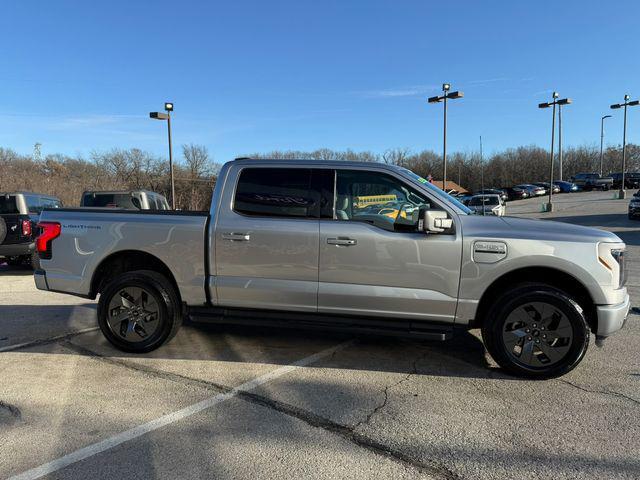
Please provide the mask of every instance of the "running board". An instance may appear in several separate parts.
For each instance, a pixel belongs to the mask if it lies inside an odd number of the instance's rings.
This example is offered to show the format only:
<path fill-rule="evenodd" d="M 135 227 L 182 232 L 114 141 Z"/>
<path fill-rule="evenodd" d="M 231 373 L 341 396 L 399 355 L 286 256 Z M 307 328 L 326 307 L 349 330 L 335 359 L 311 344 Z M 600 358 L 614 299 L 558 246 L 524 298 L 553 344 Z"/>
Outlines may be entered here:
<path fill-rule="evenodd" d="M 344 316 L 310 313 L 283 311 L 206 307 L 190 307 L 187 313 L 190 320 L 196 323 L 231 325 L 258 326 L 312 330 L 317 330 L 406 337 L 442 341 L 453 338 L 454 330 L 453 325 L 435 322 L 413 321 L 385 318 L 354 316 Z"/>

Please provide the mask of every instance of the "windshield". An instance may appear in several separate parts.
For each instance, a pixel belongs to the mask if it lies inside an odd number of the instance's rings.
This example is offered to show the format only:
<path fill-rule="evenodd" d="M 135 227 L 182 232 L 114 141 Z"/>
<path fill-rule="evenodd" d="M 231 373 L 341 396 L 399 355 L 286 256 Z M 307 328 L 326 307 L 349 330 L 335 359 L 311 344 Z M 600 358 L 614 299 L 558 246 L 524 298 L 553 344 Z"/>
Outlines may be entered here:
<path fill-rule="evenodd" d="M 0 196 L 0 214 L 18 214 L 19 212 L 16 204 L 16 200 L 15 196 L 6 196 L 2 195 L 4 196 Z"/>
<path fill-rule="evenodd" d="M 438 197 L 442 199 L 447 202 L 454 204 L 458 209 L 466 214 L 475 214 L 475 212 L 462 203 L 454 197 L 446 193 L 442 190 L 438 188 L 431 183 L 426 179 L 416 174 L 410 170 L 405 168 L 401 168 L 403 172 L 407 173 L 415 182 L 420 184 L 427 188 Z"/>
<path fill-rule="evenodd" d="M 498 205 L 498 198 L 496 197 L 474 197 L 470 200 L 469 205 L 472 206 L 482 206 L 483 204 L 486 206 L 493 206 Z"/>

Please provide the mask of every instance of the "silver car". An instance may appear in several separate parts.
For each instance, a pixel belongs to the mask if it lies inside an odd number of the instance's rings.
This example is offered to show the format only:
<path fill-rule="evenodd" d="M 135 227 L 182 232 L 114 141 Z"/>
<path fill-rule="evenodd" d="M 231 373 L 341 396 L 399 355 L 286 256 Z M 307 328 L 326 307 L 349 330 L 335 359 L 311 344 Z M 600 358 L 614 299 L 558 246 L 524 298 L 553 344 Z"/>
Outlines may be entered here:
<path fill-rule="evenodd" d="M 500 196 L 496 194 L 485 194 L 483 195 L 476 195 L 471 198 L 467 204 L 468 207 L 476 213 L 482 215 L 489 215 L 504 216 L 505 214 L 506 208 Z"/>

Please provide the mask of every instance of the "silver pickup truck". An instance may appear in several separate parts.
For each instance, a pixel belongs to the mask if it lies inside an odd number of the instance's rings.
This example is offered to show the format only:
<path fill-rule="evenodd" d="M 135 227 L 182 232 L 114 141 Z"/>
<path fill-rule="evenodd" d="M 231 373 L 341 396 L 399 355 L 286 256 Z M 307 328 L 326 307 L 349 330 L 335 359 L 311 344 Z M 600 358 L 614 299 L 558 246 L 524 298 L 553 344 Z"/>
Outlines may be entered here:
<path fill-rule="evenodd" d="M 69 293 L 93 299 L 99 295 L 98 322 L 106 338 L 122 351 L 147 352 L 170 340 L 186 316 L 196 321 L 339 329 L 441 340 L 450 339 L 457 329 L 481 328 L 486 348 L 499 365 L 512 374 L 537 378 L 557 377 L 573 369 L 584 357 L 592 331 L 599 342 L 623 327 L 630 306 L 625 286 L 624 243 L 614 234 L 596 229 L 548 221 L 478 215 L 413 172 L 397 166 L 369 163 L 240 159 L 227 163 L 220 172 L 209 212 L 145 212 L 74 209 L 44 210 L 40 224 L 42 233 L 37 242 L 42 268 L 34 273 L 38 289 Z"/>

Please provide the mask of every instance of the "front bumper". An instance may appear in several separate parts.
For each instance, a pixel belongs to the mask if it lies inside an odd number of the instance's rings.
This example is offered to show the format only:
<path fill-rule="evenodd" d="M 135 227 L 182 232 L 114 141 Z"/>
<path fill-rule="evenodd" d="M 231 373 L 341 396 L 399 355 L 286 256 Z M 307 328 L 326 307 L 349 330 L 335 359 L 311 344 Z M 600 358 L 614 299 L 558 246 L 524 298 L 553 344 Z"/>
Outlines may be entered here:
<path fill-rule="evenodd" d="M 629 206 L 628 211 L 629 215 L 634 216 L 639 216 L 640 214 L 640 206 L 636 207 L 633 207 Z"/>
<path fill-rule="evenodd" d="M 596 334 L 600 337 L 606 337 L 618 331 L 624 326 L 630 307 L 630 298 L 627 292 L 622 303 L 614 305 L 600 305 L 596 307 L 597 311 L 598 326 Z"/>
<path fill-rule="evenodd" d="M 35 249 L 35 243 L 31 243 L 9 244 L 0 244 L 0 257 L 5 257 L 22 256 L 31 255 Z"/>

